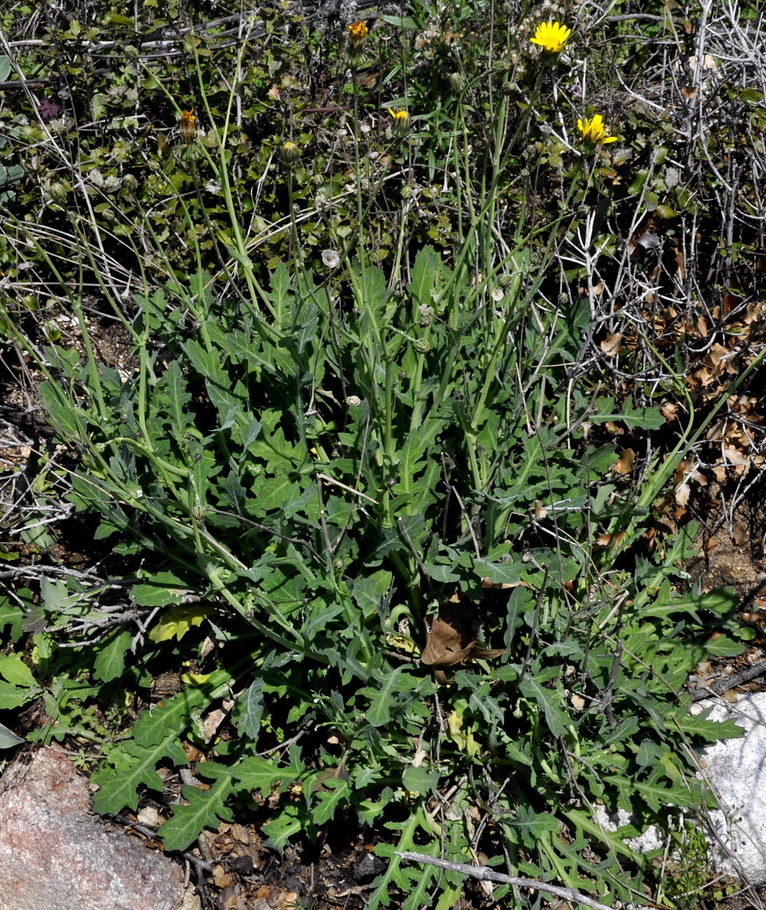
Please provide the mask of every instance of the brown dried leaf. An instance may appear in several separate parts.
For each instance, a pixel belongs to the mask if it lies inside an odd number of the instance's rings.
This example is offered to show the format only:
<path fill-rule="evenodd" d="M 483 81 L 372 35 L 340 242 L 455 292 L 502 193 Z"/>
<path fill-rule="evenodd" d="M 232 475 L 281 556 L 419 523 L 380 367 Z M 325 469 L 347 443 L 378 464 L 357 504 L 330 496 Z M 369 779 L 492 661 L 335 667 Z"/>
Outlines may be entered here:
<path fill-rule="evenodd" d="M 705 363 L 714 368 L 720 373 L 723 372 L 727 361 L 731 358 L 731 353 L 729 349 L 718 343 L 714 343 L 711 347 L 705 359 Z"/>
<path fill-rule="evenodd" d="M 675 500 L 678 505 L 684 507 L 688 505 L 691 490 L 688 482 L 684 482 L 677 487 L 675 491 Z"/>
<path fill-rule="evenodd" d="M 705 367 L 702 367 L 696 371 L 693 377 L 689 378 L 694 380 L 695 385 L 698 383 L 705 387 L 710 386 L 714 381 L 716 377 L 710 370 Z"/>
<path fill-rule="evenodd" d="M 724 484 L 727 478 L 727 470 L 725 466 L 721 464 L 717 464 L 712 468 L 716 481 L 720 484 Z"/>
<path fill-rule="evenodd" d="M 623 333 L 615 333 L 604 339 L 600 344 L 601 351 L 609 357 L 616 357 L 619 353 L 623 337 Z"/>
<path fill-rule="evenodd" d="M 431 623 L 427 630 L 427 640 L 421 656 L 421 662 L 427 666 L 442 667 L 451 667 L 456 666 L 472 658 L 486 658 L 499 656 L 504 650 L 483 649 L 475 643 L 481 623 L 481 616 L 478 608 L 470 599 L 459 593 L 440 605 L 438 615 Z"/>
<path fill-rule="evenodd" d="M 506 653 L 506 649 L 487 649 L 476 646 L 474 646 L 470 654 L 471 659 L 491 659 L 502 655 Z"/>
<path fill-rule="evenodd" d="M 500 583 L 492 582 L 489 578 L 485 577 L 482 580 L 482 587 L 486 589 L 507 590 L 522 586 L 532 589 L 534 587 L 527 582 L 521 581 L 506 583 Z"/>
<path fill-rule="evenodd" d="M 213 868 L 212 875 L 213 882 L 215 886 L 221 889 L 233 884 L 234 880 L 230 872 L 221 864 L 217 864 Z"/>
<path fill-rule="evenodd" d="M 740 450 L 729 445 L 725 445 L 722 450 L 722 455 L 725 461 L 725 462 L 738 468 L 743 468 L 749 465 L 749 458 Z"/>
<path fill-rule="evenodd" d="M 616 548 L 621 546 L 624 536 L 624 532 L 619 532 L 616 536 L 608 533 L 603 534 L 598 537 L 595 542 L 598 547 L 606 548 L 611 547 Z"/>
<path fill-rule="evenodd" d="M 623 475 L 627 475 L 633 470 L 635 463 L 635 453 L 633 449 L 628 448 L 623 450 L 618 460 L 614 465 L 614 469 L 617 474 Z"/>
<path fill-rule="evenodd" d="M 448 601 L 443 602 L 440 606 L 438 615 L 427 628 L 427 640 L 421 656 L 421 661 L 428 666 L 452 666 L 463 661 L 469 654 L 474 644 L 480 625 L 480 618 L 475 607 L 469 599 L 457 594 Z"/>
<path fill-rule="evenodd" d="M 660 411 L 667 421 L 670 422 L 677 419 L 680 408 L 678 404 L 669 402 L 664 404 L 660 407 Z"/>

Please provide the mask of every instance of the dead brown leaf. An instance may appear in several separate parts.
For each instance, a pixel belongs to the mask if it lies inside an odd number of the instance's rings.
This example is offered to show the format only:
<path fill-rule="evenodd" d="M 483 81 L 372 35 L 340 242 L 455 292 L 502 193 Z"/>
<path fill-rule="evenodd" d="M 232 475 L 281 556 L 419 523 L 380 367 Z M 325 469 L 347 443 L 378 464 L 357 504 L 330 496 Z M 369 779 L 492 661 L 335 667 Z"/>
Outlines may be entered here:
<path fill-rule="evenodd" d="M 667 421 L 670 422 L 678 418 L 679 408 L 679 404 L 667 402 L 660 407 L 660 411 Z"/>
<path fill-rule="evenodd" d="M 623 333 L 617 333 L 611 335 L 603 340 L 600 344 L 600 347 L 603 353 L 610 357 L 614 357 L 619 354 L 621 345 L 623 340 Z"/>
<path fill-rule="evenodd" d="M 633 470 L 635 463 L 635 451 L 629 448 L 625 448 L 622 452 L 618 460 L 615 464 L 614 469 L 617 474 L 623 475 L 627 475 Z"/>
<path fill-rule="evenodd" d="M 688 505 L 689 500 L 691 493 L 691 488 L 689 483 L 686 481 L 676 487 L 675 494 L 675 500 L 677 505 L 684 507 Z"/>
<path fill-rule="evenodd" d="M 505 653 L 503 649 L 485 649 L 478 646 L 476 640 L 481 624 L 481 615 L 479 609 L 471 600 L 460 593 L 458 593 L 440 605 L 437 617 L 433 619 L 427 629 L 427 640 L 421 656 L 421 662 L 427 666 L 442 667 L 454 667 L 474 658 L 493 658 Z"/>
<path fill-rule="evenodd" d="M 602 548 L 615 547 L 615 548 L 621 546 L 624 536 L 624 532 L 619 532 L 618 534 L 614 535 L 607 533 L 600 535 L 595 542 L 598 547 Z"/>

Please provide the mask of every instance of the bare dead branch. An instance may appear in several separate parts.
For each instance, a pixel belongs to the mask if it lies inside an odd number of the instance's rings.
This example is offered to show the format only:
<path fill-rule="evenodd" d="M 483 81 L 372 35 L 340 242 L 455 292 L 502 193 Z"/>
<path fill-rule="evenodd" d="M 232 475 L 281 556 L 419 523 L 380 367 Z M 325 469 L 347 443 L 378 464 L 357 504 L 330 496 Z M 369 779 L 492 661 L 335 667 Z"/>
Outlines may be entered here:
<path fill-rule="evenodd" d="M 729 677 L 724 677 L 709 683 L 701 683 L 689 693 L 692 702 L 700 701 L 713 696 L 719 696 L 766 673 L 766 661 L 762 661 L 757 664 Z"/>
<path fill-rule="evenodd" d="M 401 859 L 414 862 L 420 862 L 440 868 L 460 873 L 480 881 L 490 881 L 503 884 L 508 884 L 549 893 L 566 900 L 586 906 L 595 910 L 614 910 L 573 889 L 519 877 L 511 876 L 497 872 L 485 866 L 475 866 L 446 860 L 411 851 L 396 852 Z"/>

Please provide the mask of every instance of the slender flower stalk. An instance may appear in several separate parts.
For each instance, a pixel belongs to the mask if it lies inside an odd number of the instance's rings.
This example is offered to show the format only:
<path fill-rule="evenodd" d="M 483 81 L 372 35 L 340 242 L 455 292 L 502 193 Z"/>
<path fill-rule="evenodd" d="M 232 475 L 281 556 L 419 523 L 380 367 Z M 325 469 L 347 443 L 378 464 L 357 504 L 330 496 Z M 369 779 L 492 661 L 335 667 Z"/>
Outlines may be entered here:
<path fill-rule="evenodd" d="M 609 143 L 617 141 L 618 137 L 608 135 L 604 125 L 603 116 L 598 113 L 592 117 L 585 119 L 578 119 L 577 126 L 584 140 L 591 143 Z"/>
<path fill-rule="evenodd" d="M 563 48 L 572 33 L 571 29 L 559 22 L 549 21 L 538 24 L 533 37 L 530 39 L 531 43 L 537 44 L 545 50 L 552 53 L 559 53 Z"/>

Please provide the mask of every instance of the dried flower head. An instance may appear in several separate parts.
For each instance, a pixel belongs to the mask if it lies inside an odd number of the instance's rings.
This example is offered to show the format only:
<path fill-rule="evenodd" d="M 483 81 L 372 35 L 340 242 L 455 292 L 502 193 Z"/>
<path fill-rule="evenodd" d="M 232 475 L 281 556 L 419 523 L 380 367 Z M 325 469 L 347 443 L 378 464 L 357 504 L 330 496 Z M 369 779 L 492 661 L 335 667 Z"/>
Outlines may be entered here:
<path fill-rule="evenodd" d="M 539 24 L 536 29 L 534 35 L 530 40 L 533 43 L 552 53 L 557 53 L 561 51 L 572 33 L 571 29 L 560 23 L 552 21 L 548 21 Z"/>
<path fill-rule="evenodd" d="M 321 254 L 322 261 L 325 266 L 332 269 L 336 268 L 340 262 L 340 257 L 337 251 L 330 249 L 324 249 Z"/>
<path fill-rule="evenodd" d="M 355 22 L 348 27 L 349 43 L 352 50 L 359 50 L 363 45 L 367 37 L 369 30 L 363 19 Z"/>
<path fill-rule="evenodd" d="M 614 136 L 608 136 L 604 125 L 603 116 L 598 113 L 592 117 L 585 119 L 578 119 L 577 126 L 584 140 L 591 143 L 609 143 L 617 141 L 618 137 Z"/>
<path fill-rule="evenodd" d="M 186 144 L 190 144 L 195 140 L 197 133 L 197 118 L 193 111 L 185 110 L 181 111 L 180 126 L 180 133 L 182 141 Z"/>

